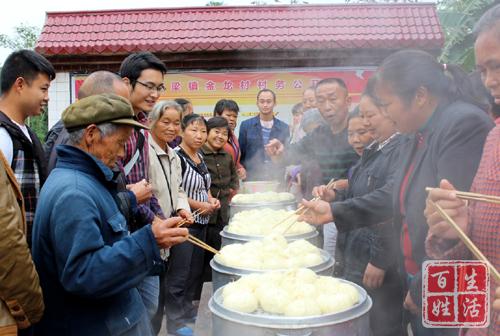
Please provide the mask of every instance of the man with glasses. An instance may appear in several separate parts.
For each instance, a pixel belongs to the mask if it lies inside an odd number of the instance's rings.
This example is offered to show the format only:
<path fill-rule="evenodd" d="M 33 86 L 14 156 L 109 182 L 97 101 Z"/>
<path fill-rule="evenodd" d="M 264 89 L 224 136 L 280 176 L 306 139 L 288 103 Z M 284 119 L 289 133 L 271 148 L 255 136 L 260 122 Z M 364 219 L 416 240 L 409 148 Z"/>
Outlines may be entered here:
<path fill-rule="evenodd" d="M 120 67 L 119 73 L 123 80 L 128 85 L 130 92 L 129 99 L 137 119 L 143 125 L 147 125 L 147 115 L 151 111 L 161 95 L 165 91 L 164 78 L 167 68 L 156 56 L 149 52 L 141 52 L 132 54 L 125 58 Z M 125 154 L 121 162 L 126 178 L 127 184 L 133 184 L 143 180 L 149 181 L 148 136 L 148 131 L 135 129 L 125 145 Z M 157 198 L 153 194 L 150 200 L 137 206 L 137 212 L 133 221 L 129 222 L 129 229 L 133 232 L 158 219 L 165 219 Z M 148 276 L 138 287 L 150 319 L 152 319 L 158 307 L 159 287 L 159 275 Z M 166 214 L 167 218 L 172 214 Z"/>

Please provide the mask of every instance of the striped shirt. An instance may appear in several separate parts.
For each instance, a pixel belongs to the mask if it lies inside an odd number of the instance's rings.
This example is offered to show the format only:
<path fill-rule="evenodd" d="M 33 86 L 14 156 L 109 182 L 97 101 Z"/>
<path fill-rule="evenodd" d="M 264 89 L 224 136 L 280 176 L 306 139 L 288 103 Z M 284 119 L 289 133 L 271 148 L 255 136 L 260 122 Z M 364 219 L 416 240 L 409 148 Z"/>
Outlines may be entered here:
<path fill-rule="evenodd" d="M 181 147 L 176 147 L 175 149 L 181 159 L 182 175 L 182 187 L 189 198 L 199 202 L 208 202 L 208 191 L 210 190 L 211 180 L 210 174 L 201 154 L 197 153 L 201 163 L 197 165 Z M 195 223 L 204 225 L 208 224 L 210 216 L 196 216 Z"/>
<path fill-rule="evenodd" d="M 132 167 L 126 178 L 127 184 L 134 184 L 144 179 L 149 181 L 149 146 L 148 142 L 149 136 L 147 130 L 140 134 L 135 129 L 133 133 L 127 141 L 125 145 L 125 155 L 120 164 L 122 170 L 133 158 L 136 151 L 139 140 L 139 136 L 144 136 L 144 143 L 141 150 L 139 152 L 139 157 Z M 137 209 L 138 215 L 142 219 L 144 223 L 152 223 L 155 216 L 157 216 L 163 219 L 165 217 L 157 199 L 156 195 L 153 194 L 150 200 L 138 205 Z M 142 112 L 136 116 L 139 122 L 145 125 L 147 124 L 147 115 Z"/>

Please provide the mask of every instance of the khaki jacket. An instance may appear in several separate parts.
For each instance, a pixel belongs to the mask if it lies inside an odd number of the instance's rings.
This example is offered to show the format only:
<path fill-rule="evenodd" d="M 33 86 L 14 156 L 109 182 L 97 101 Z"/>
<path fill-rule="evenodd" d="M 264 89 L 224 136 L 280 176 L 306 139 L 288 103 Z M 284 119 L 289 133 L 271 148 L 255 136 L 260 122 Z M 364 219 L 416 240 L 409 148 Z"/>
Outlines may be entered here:
<path fill-rule="evenodd" d="M 21 192 L 12 171 L 1 151 L 0 154 L 0 336 L 9 335 L 17 335 L 18 329 L 23 329 L 40 320 L 44 310 L 44 304 L 38 276 L 34 266 L 26 240 L 26 225 L 23 202 Z"/>
<path fill-rule="evenodd" d="M 153 189 L 153 193 L 158 199 L 161 209 L 167 218 L 180 209 L 184 209 L 190 212 L 190 207 L 187 198 L 187 196 L 181 185 L 182 183 L 182 175 L 181 162 L 174 150 L 167 146 L 167 152 L 158 145 L 151 135 L 148 140 L 149 144 L 149 176 Z"/>

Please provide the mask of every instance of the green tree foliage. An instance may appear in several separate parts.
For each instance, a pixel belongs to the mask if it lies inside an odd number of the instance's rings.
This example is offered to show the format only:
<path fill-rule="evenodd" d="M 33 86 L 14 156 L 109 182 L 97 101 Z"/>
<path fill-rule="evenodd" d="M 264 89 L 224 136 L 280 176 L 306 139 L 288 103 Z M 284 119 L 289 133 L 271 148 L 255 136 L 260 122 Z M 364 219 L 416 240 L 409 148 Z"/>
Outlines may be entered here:
<path fill-rule="evenodd" d="M 460 65 L 467 71 L 474 69 L 475 61 L 473 47 L 473 42 L 474 38 L 471 33 L 474 25 L 486 10 L 495 4 L 495 0 L 443 0 L 438 2 L 438 11 L 439 17 L 445 36 L 445 43 L 439 60 L 444 63 L 451 63 Z"/>
<path fill-rule="evenodd" d="M 14 28 L 15 34 L 11 36 L 4 34 L 0 34 L 0 46 L 13 50 L 26 49 L 33 49 L 36 43 L 38 37 L 40 33 L 40 29 L 37 27 L 24 24 L 20 24 Z"/>
<path fill-rule="evenodd" d="M 11 36 L 4 34 L 0 34 L 0 46 L 9 49 L 13 51 L 23 49 L 33 49 L 40 33 L 40 29 L 37 27 L 24 24 L 20 24 L 14 28 L 15 33 Z M 42 142 L 43 141 L 48 131 L 48 112 L 46 109 L 40 116 L 30 117 L 26 122 L 28 126 L 32 128 Z"/>

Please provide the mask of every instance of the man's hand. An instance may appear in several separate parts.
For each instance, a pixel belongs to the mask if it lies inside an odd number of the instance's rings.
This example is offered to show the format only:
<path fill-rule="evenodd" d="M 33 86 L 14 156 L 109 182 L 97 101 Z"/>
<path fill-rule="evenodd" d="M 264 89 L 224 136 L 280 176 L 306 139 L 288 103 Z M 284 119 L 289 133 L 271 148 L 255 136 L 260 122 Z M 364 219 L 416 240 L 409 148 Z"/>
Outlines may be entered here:
<path fill-rule="evenodd" d="M 173 246 L 181 243 L 187 240 L 189 233 L 186 228 L 176 228 L 177 224 L 184 218 L 180 217 L 172 217 L 165 220 L 162 220 L 156 217 L 152 224 L 152 228 L 153 234 L 157 243 L 160 248 L 169 248 Z"/>
<path fill-rule="evenodd" d="M 363 282 L 364 285 L 371 289 L 375 289 L 380 287 L 382 285 L 384 278 L 385 274 L 385 270 L 379 268 L 375 266 L 370 263 L 368 263 L 364 273 Z"/>
<path fill-rule="evenodd" d="M 336 180 L 334 183 L 334 189 L 340 190 L 344 190 L 348 188 L 349 185 L 348 180 L 349 179 L 339 179 L 341 180 Z"/>
<path fill-rule="evenodd" d="M 498 313 L 500 313 L 500 290 L 500 286 L 496 287 L 496 288 L 494 300 L 492 306 L 494 311 Z M 500 314 L 497 316 L 496 324 L 500 325 Z"/>
<path fill-rule="evenodd" d="M 418 307 L 414 302 L 411 297 L 410 292 L 408 292 L 404 301 L 403 307 L 407 310 L 411 312 L 412 314 L 417 315 L 421 314 L 421 310 Z"/>
<path fill-rule="evenodd" d="M 304 212 L 298 218 L 299 221 L 305 221 L 311 224 L 320 225 L 328 223 L 333 221 L 333 217 L 331 211 L 330 204 L 322 200 L 316 201 L 311 201 L 303 200 L 301 204 L 308 210 Z"/>
<path fill-rule="evenodd" d="M 284 151 L 284 145 L 277 139 L 271 139 L 268 143 L 268 144 L 264 146 L 266 153 L 272 158 L 280 158 Z"/>
<path fill-rule="evenodd" d="M 180 209 L 177 211 L 177 215 L 181 217 L 186 220 L 187 220 L 187 223 L 184 225 L 189 225 L 194 223 L 194 218 L 191 212 L 188 211 L 184 209 Z"/>
<path fill-rule="evenodd" d="M 446 180 L 442 180 L 440 184 L 440 188 L 436 188 L 429 192 L 426 203 L 424 214 L 427 219 L 430 233 L 438 237 L 446 239 L 459 239 L 458 235 L 452 226 L 445 221 L 440 215 L 430 201 L 434 202 L 443 208 L 443 209 L 460 227 L 464 232 L 468 233 L 468 220 L 467 207 L 465 202 L 457 197 L 455 193 L 455 189 L 451 183 Z"/>
<path fill-rule="evenodd" d="M 243 167 L 241 167 L 237 169 L 236 172 L 239 178 L 239 179 L 244 180 L 245 180 L 247 176 L 246 171 L 247 170 Z"/>
<path fill-rule="evenodd" d="M 150 183 L 149 183 L 144 179 L 134 184 L 131 184 L 127 185 L 127 189 L 133 192 L 136 198 L 138 204 L 141 204 L 146 202 L 149 201 L 152 196 L 152 187 Z"/>
<path fill-rule="evenodd" d="M 322 185 L 318 186 L 315 186 L 312 191 L 312 194 L 314 198 L 318 197 L 327 202 L 330 202 L 334 200 L 336 195 L 335 191 L 332 189 L 327 188 L 326 185 Z"/>

